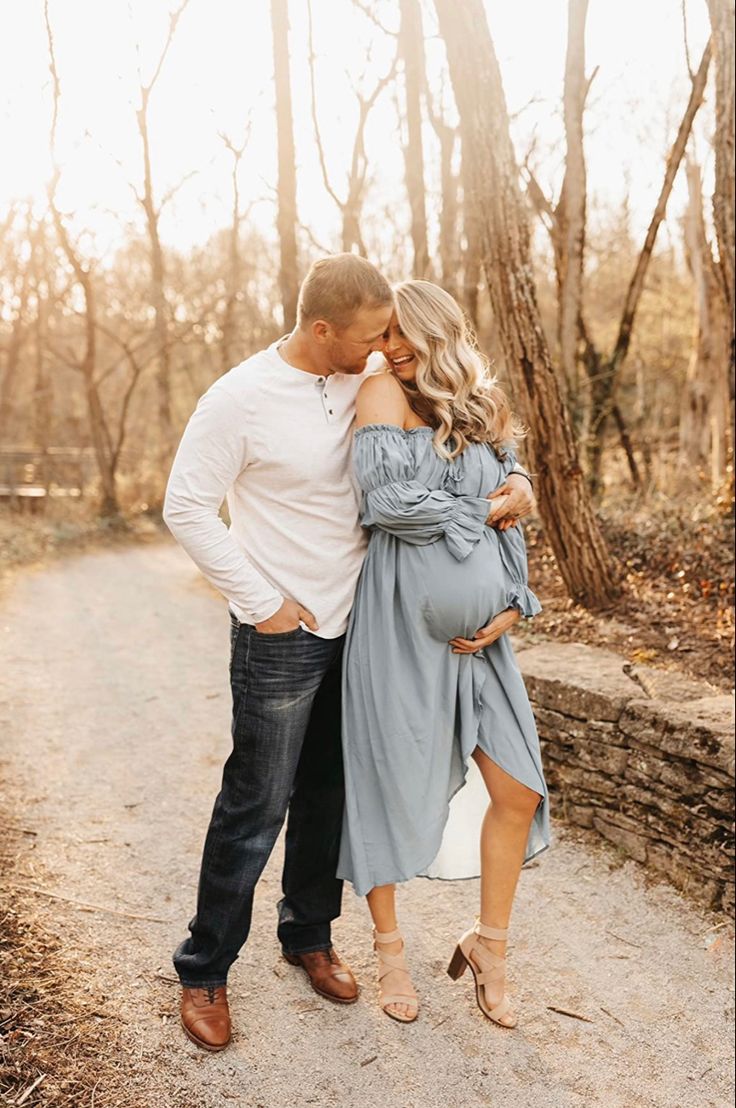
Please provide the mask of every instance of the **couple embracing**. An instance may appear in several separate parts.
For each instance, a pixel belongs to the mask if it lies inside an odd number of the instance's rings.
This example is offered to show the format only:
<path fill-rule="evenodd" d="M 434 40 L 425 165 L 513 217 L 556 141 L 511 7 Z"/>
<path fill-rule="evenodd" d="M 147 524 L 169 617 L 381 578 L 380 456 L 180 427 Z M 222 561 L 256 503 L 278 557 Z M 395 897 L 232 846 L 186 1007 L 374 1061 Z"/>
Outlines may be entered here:
<path fill-rule="evenodd" d="M 190 1039 L 207 1050 L 222 1050 L 232 1037 L 226 987 L 228 972 L 249 934 L 255 888 L 287 816 L 282 898 L 278 906 L 278 938 L 286 961 L 305 970 L 315 991 L 340 1004 L 358 1000 L 358 984 L 332 945 L 331 924 L 340 914 L 343 879 L 368 898 L 377 961 L 378 1003 L 387 1015 L 403 1023 L 416 1020 L 419 1009 L 395 912 L 394 884 L 430 871 L 442 847 L 450 804 L 474 759 L 490 801 L 479 825 L 481 882 L 478 920 L 448 953 L 451 977 L 471 969 L 481 1012 L 504 1028 L 517 1023 L 504 989 L 507 930 L 520 866 L 549 844 L 548 800 L 533 715 L 506 631 L 540 607 L 528 585 L 524 539 L 517 521 L 534 506 L 529 478 L 514 456 L 515 427 L 506 398 L 492 379 L 453 297 L 426 281 L 408 281 L 392 290 L 375 266 L 346 253 L 317 261 L 301 286 L 296 330 L 225 374 L 202 397 L 181 441 L 168 485 L 164 516 L 175 537 L 229 604 L 231 623 L 232 746 L 206 836 L 195 915 L 173 961 L 182 985 L 182 1023 Z M 384 354 L 380 370 L 365 370 L 372 353 Z M 229 530 L 217 514 L 226 497 L 231 521 Z"/>

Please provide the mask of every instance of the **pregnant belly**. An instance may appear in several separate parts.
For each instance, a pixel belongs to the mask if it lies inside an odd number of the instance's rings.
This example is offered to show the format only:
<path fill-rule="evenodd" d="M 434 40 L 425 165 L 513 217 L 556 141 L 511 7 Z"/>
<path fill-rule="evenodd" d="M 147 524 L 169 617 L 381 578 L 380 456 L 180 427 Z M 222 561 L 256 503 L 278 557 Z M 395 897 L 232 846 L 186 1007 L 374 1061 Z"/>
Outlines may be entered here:
<path fill-rule="evenodd" d="M 453 558 L 442 541 L 425 548 L 425 619 L 431 636 L 445 643 L 455 636 L 472 638 L 476 631 L 507 607 L 508 584 L 494 535 L 483 537 L 469 557 L 460 563 Z"/>

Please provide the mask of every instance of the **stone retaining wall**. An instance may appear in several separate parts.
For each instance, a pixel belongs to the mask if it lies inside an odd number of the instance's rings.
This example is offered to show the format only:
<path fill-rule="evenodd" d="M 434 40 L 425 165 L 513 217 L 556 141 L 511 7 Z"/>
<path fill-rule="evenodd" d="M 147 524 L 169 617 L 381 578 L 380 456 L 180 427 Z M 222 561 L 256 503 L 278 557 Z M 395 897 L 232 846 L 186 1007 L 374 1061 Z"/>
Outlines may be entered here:
<path fill-rule="evenodd" d="M 734 730 L 732 697 L 714 694 L 710 686 L 646 666 L 630 666 L 614 653 L 580 644 L 548 643 L 519 650 L 518 658 L 534 708 L 542 744 L 546 775 L 553 799 L 553 813 L 579 826 L 593 828 L 634 858 L 663 873 L 674 885 L 712 907 L 731 912 L 734 902 Z"/>

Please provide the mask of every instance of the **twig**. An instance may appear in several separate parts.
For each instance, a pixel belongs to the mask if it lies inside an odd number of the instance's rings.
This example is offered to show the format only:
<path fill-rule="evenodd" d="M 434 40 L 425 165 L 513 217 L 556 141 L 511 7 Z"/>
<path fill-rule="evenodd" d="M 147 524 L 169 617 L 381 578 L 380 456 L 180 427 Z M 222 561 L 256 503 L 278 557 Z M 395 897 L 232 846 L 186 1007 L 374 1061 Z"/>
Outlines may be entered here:
<path fill-rule="evenodd" d="M 626 939 L 611 931 L 607 929 L 605 933 L 628 945 L 639 949 L 643 949 L 641 945 L 634 942 Z"/>
<path fill-rule="evenodd" d="M 172 984 L 179 985 L 179 978 L 173 976 L 167 975 L 157 972 L 154 976 L 158 979 L 162 980 L 168 984 Z"/>
<path fill-rule="evenodd" d="M 18 1107 L 25 1103 L 32 1093 L 41 1083 L 45 1078 L 47 1074 L 41 1074 L 34 1082 L 23 1094 L 20 1099 L 16 1102 Z"/>
<path fill-rule="evenodd" d="M 370 6 L 362 0 L 353 0 L 353 5 L 379 29 L 388 36 L 393 37 L 398 37 L 398 32 L 386 27 L 380 20 L 372 10 Z"/>
<path fill-rule="evenodd" d="M 371 1056 L 360 1063 L 360 1067 L 364 1067 L 368 1065 L 377 1060 L 377 1056 Z"/>
<path fill-rule="evenodd" d="M 693 80 L 695 75 L 693 70 L 689 46 L 688 25 L 686 6 L 685 0 L 682 0 L 681 7 L 681 12 L 684 48 L 687 67 L 689 76 L 691 81 Z"/>
<path fill-rule="evenodd" d="M 601 1007 L 601 1011 L 623 1027 L 625 1026 L 623 1022 L 605 1008 Z"/>
<path fill-rule="evenodd" d="M 4 829 L 10 831 L 32 836 L 37 836 L 39 832 L 23 827 L 6 824 L 3 824 Z"/>
<path fill-rule="evenodd" d="M 299 222 L 298 226 L 303 233 L 307 236 L 312 245 L 316 247 L 323 255 L 327 255 L 331 253 L 330 249 L 316 239 L 312 231 L 306 224 Z"/>
<path fill-rule="evenodd" d="M 156 923 L 169 923 L 169 920 L 137 913 L 119 910 L 103 906 L 83 902 L 76 899 L 47 891 L 33 886 L 15 885 L 14 887 L 20 891 L 34 893 L 74 905 L 84 911 L 108 913 L 123 918 Z"/>
<path fill-rule="evenodd" d="M 577 1013 L 554 1006 L 547 1006 L 547 1010 L 549 1010 L 583 1022 L 594 1023 L 594 1020 Z"/>

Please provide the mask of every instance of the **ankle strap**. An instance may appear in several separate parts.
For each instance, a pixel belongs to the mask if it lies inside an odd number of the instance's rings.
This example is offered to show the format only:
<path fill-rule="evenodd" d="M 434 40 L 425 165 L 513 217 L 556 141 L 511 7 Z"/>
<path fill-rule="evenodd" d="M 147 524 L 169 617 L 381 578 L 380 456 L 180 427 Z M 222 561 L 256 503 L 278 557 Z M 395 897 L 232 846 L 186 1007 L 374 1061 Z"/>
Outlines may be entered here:
<path fill-rule="evenodd" d="M 382 933 L 373 928 L 373 933 L 374 941 L 381 943 L 388 943 L 397 941 L 402 938 L 401 932 L 398 928 L 390 932 Z"/>
<path fill-rule="evenodd" d="M 474 927 L 475 933 L 482 937 L 494 940 L 501 941 L 506 940 L 508 936 L 508 928 L 502 929 L 487 926 L 478 919 Z"/>

